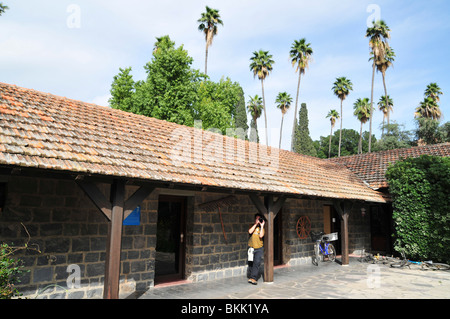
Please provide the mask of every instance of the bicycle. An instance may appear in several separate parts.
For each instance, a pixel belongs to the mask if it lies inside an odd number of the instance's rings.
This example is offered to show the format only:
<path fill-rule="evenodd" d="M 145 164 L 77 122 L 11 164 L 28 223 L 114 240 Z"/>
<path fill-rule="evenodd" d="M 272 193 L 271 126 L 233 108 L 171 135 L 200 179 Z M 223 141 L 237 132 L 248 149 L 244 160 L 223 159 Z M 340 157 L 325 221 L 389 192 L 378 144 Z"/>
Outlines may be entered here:
<path fill-rule="evenodd" d="M 338 234 L 336 233 L 326 234 L 326 235 L 322 232 L 312 232 L 310 233 L 313 243 L 314 241 L 314 254 L 312 257 L 312 261 L 313 265 L 318 266 L 320 261 L 322 257 L 327 257 L 329 261 L 333 262 L 336 258 L 336 250 L 334 246 L 330 242 L 338 239 Z"/>
<path fill-rule="evenodd" d="M 399 262 L 399 259 L 392 256 L 384 256 L 379 254 L 375 255 L 374 255 L 370 253 L 366 253 L 366 254 L 363 258 L 362 255 L 359 259 L 360 262 L 369 262 L 373 264 L 381 264 L 388 265 Z"/>
<path fill-rule="evenodd" d="M 405 256 L 406 255 L 402 252 L 401 254 L 403 259 L 396 263 L 391 264 L 391 267 L 395 268 L 399 268 L 408 267 L 410 270 L 410 265 L 419 265 L 421 266 L 421 270 L 446 270 L 446 271 L 450 270 L 450 265 L 443 263 L 436 263 L 430 260 L 431 261 L 423 261 L 421 262 L 408 260 Z"/>

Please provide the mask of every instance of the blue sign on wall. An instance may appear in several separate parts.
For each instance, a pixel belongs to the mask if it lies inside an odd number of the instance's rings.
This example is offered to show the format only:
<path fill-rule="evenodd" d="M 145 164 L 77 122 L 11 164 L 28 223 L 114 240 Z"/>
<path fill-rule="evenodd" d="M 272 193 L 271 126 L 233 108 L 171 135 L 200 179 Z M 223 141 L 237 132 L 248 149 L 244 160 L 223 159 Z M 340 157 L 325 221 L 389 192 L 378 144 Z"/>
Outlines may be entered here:
<path fill-rule="evenodd" d="M 139 205 L 135 210 L 133 210 L 131 214 L 123 221 L 123 225 L 131 226 L 134 225 L 140 225 L 140 223 L 141 209 Z"/>

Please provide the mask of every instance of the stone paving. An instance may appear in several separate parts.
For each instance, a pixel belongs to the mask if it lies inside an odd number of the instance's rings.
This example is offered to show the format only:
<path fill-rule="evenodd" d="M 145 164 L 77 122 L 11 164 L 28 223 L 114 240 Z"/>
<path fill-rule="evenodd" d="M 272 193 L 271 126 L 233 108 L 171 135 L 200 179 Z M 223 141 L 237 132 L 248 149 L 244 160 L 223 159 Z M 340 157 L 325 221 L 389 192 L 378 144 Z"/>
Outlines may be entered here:
<path fill-rule="evenodd" d="M 450 299 L 450 271 L 426 271 L 416 268 L 395 269 L 384 265 L 374 265 L 360 262 L 355 258 L 350 258 L 349 266 L 343 266 L 337 263 L 322 262 L 318 267 L 311 264 L 274 269 L 274 283 L 264 283 L 261 278 L 256 286 L 247 283 L 247 278 L 242 276 L 205 282 L 192 283 L 163 287 L 155 287 L 140 295 L 121 296 L 125 298 L 152 299 L 320 299 L 324 298 L 339 299 Z"/>

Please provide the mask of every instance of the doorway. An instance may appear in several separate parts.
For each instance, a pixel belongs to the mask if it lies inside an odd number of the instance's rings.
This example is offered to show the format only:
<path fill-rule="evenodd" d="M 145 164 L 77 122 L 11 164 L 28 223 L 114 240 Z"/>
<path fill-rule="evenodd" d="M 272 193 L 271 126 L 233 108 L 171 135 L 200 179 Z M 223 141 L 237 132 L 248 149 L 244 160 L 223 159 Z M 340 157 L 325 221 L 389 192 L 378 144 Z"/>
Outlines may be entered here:
<path fill-rule="evenodd" d="M 392 253 L 392 249 L 391 236 L 391 230 L 392 210 L 390 210 L 388 206 L 370 206 L 370 218 L 371 240 L 371 244 L 372 252 L 380 252 L 386 254 Z"/>
<path fill-rule="evenodd" d="M 156 243 L 155 266 L 155 283 L 169 282 L 184 279 L 185 251 L 185 244 L 186 198 L 177 196 L 166 196 L 161 195 L 159 198 Z"/>
<path fill-rule="evenodd" d="M 274 219 L 274 238 L 273 236 L 274 244 L 274 266 L 281 265 L 283 264 L 282 255 L 282 210 L 280 210 Z"/>
<path fill-rule="evenodd" d="M 337 232 L 338 234 L 338 239 L 337 241 L 333 241 L 332 243 L 335 248 L 338 255 L 341 254 L 341 219 L 339 215 L 334 208 L 335 207 L 325 205 L 323 208 L 323 213 L 324 233 L 327 234 Z"/>

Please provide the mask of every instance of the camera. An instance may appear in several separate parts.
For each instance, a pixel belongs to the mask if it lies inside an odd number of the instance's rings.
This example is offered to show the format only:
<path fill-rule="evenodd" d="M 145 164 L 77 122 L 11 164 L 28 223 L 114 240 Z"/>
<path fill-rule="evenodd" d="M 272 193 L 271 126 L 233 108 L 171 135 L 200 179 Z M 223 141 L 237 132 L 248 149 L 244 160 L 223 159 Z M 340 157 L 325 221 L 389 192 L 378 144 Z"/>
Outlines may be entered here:
<path fill-rule="evenodd" d="M 259 222 L 262 223 L 264 222 L 264 219 L 263 218 L 259 218 Z"/>

